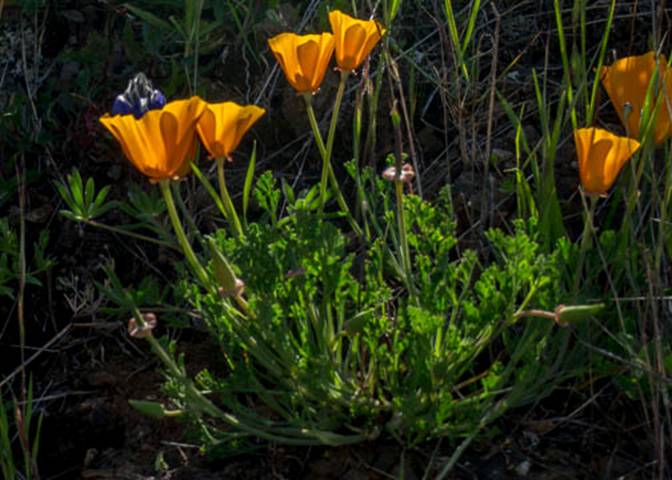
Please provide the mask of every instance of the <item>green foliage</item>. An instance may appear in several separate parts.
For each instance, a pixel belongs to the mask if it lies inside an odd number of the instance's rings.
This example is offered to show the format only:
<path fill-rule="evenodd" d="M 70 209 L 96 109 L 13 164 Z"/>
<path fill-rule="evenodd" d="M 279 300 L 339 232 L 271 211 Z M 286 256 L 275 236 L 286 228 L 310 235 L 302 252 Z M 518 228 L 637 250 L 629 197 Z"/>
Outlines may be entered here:
<path fill-rule="evenodd" d="M 264 18 L 274 7 L 274 2 L 265 2 L 261 4 L 254 2 L 199 0 L 192 1 L 172 0 L 160 0 L 158 1 L 131 2 L 124 4 L 130 13 L 130 18 L 123 28 L 122 39 L 125 52 L 138 65 L 146 61 L 147 54 L 167 60 L 165 67 L 170 70 L 171 81 L 164 88 L 164 93 L 171 96 L 186 87 L 193 92 L 198 88 L 198 77 L 212 69 L 213 65 L 203 61 L 201 57 L 219 53 L 227 43 L 243 44 L 246 57 L 251 59 L 256 66 L 263 66 L 260 51 L 265 39 L 256 38 L 254 30 L 250 26 Z"/>
<path fill-rule="evenodd" d="M 10 426 L 8 412 L 3 399 L 0 396 L 0 465 L 3 474 L 3 478 L 8 479 L 15 479 L 17 475 L 13 456 Z M 8 408 L 11 412 L 11 403 Z"/>
<path fill-rule="evenodd" d="M 559 382 L 577 372 L 563 360 L 569 334 L 547 320 L 521 320 L 516 314 L 526 308 L 552 309 L 563 299 L 562 264 L 567 249 L 559 248 L 545 255 L 540 246 L 535 222 L 518 222 L 513 236 L 494 229 L 488 235 L 493 258 L 484 264 L 473 251 L 457 252 L 450 194 L 446 189 L 434 205 L 413 196 L 405 197 L 404 209 L 410 221 L 407 227 L 418 293 L 417 300 L 400 290 L 398 272 L 392 266 L 388 241 L 381 236 L 359 254 L 351 252 L 346 235 L 333 223 L 325 222 L 319 213 L 318 187 L 297 194 L 284 184 L 289 214 L 277 221 L 277 208 L 283 194 L 268 171 L 259 178 L 254 195 L 267 216 L 248 226 L 244 239 L 228 238 L 222 229 L 214 237 L 217 246 L 246 284 L 245 296 L 254 317 L 246 318 L 218 295 L 191 288 L 187 294 L 193 306 L 200 312 L 222 355 L 197 376 L 197 385 L 217 404 L 238 417 L 262 426 L 267 432 L 301 430 L 311 443 L 334 443 L 332 435 L 373 437 L 384 431 L 410 446 L 436 436 L 465 437 L 482 426 L 483 418 L 494 419 L 508 408 L 538 400 Z M 210 425 L 203 439 L 208 445 L 230 436 Z M 188 411 L 189 403 L 182 392 L 173 400 Z M 370 197 L 382 199 L 384 192 L 373 190 Z M 373 182 L 376 188 L 388 189 L 387 183 Z"/>
<path fill-rule="evenodd" d="M 17 233 L 10 225 L 8 218 L 0 218 L 0 297 L 5 296 L 13 299 L 21 276 L 20 261 L 20 248 Z M 45 229 L 40 231 L 37 241 L 33 245 L 33 260 L 29 262 L 30 268 L 26 273 L 25 280 L 26 285 L 43 286 L 37 276 L 53 267 L 55 260 L 47 256 L 46 251 L 49 240 L 49 231 Z"/>
<path fill-rule="evenodd" d="M 178 353 L 176 340 L 150 338 L 150 347 L 166 365 L 165 389 L 176 409 L 143 399 L 129 402 L 139 411 L 158 418 L 181 416 L 193 423 L 210 451 L 241 451 L 253 444 L 248 437 L 298 444 L 345 444 L 386 435 L 410 447 L 431 438 L 471 439 L 509 409 L 538 402 L 557 385 L 589 372 L 578 385 L 608 379 L 631 400 L 641 399 L 670 428 L 669 402 L 672 355 L 669 339 L 669 255 L 672 250 L 669 220 L 672 185 L 669 145 L 656 151 L 650 140 L 664 95 L 655 100 L 658 77 L 650 83 L 642 116 L 642 150 L 631 160 L 609 199 L 600 199 L 593 223 L 579 261 L 580 199 L 566 185 L 567 167 L 575 158 L 564 150 L 574 127 L 609 124 L 616 118 L 599 102 L 600 71 L 620 16 L 615 0 L 592 6 L 586 0 L 553 1 L 554 38 L 543 38 L 547 56 L 543 67 L 531 72 L 528 96 L 510 90 L 526 77 L 525 57 L 539 58 L 533 41 L 502 70 L 511 53 L 490 26 L 500 23 L 494 2 L 442 2 L 446 37 L 441 49 L 393 21 L 423 1 L 383 0 L 372 4 L 389 32 L 382 41 L 387 62 L 374 60 L 357 81 L 353 130 L 353 151 L 346 168 L 356 188 L 356 221 L 365 233 L 346 225 L 344 212 L 320 208 L 319 186 L 299 190 L 267 171 L 254 182 L 257 145 L 250 158 L 242 191 L 243 236 L 234 238 L 207 217 L 207 236 L 199 233 L 203 205 L 176 203 L 197 257 L 207 266 L 210 282 L 195 282 L 186 264 L 178 262 L 175 281 L 144 274 L 122 281 L 109 263 L 106 281 L 98 284 L 107 301 L 102 311 L 126 320 L 144 310 L 158 313 L 161 327 L 198 327 L 210 334 L 212 351 L 207 368 L 193 375 L 191 352 Z M 263 97 L 267 106 L 287 103 L 267 96 L 273 87 L 255 74 L 269 71 L 266 33 L 298 28 L 298 11 L 312 2 L 213 0 L 130 0 L 121 16 L 112 7 L 103 33 L 84 24 L 71 32 L 80 47 L 69 42 L 53 61 L 57 75 L 35 71 L 40 82 L 33 94 L 23 86 L 0 99 L 0 208 L 12 203 L 18 191 L 17 167 L 53 152 L 72 150 L 71 142 L 92 133 L 105 80 L 140 69 L 165 80 L 161 88 L 170 97 L 190 92 L 205 95 L 209 81 L 221 85 L 210 73 L 223 63 L 228 48 L 237 48 L 234 61 L 245 60 L 246 92 L 227 77 L 225 92 Z M 383 119 L 378 106 L 401 102 L 406 94 L 408 120 L 393 106 L 392 120 L 419 149 L 426 146 L 415 120 L 435 130 L 432 119 L 443 108 L 447 159 L 452 163 L 452 133 L 463 158 L 462 170 L 498 179 L 501 164 L 513 174 L 502 190 L 515 196 L 515 222 L 485 233 L 474 223 L 458 230 L 449 187 L 430 202 L 404 193 L 408 187 L 386 182 L 371 167 L 390 138 L 384 135 L 376 142 Z M 75 170 L 55 186 L 66 207 L 61 212 L 67 219 L 160 245 L 162 249 L 179 250 L 166 218 L 166 204 L 153 186 L 131 186 L 119 201 Z M 39 421 L 31 426 L 32 391 L 26 403 L 0 401 L 0 470 L 5 478 L 30 478 L 38 449 Z M 13 217 L 0 217 L 0 297 L 14 298 L 20 277 L 20 248 Z M 485 132 L 500 147 L 499 111 L 490 111 L 485 87 L 491 74 L 491 86 L 515 131 L 515 167 L 482 154 Z M 40 274 L 55 264 L 46 254 L 49 238 L 46 229 L 30 240 L 26 283 L 40 286 Z M 319 2 L 305 31 L 328 27 L 326 12 L 335 7 L 359 16 L 370 10 L 351 0 Z M 224 217 L 228 216 L 217 189 L 196 166 L 193 170 Z M 421 157 L 430 163 L 429 148 L 414 155 L 394 151 L 387 156 L 387 166 Z M 46 167 L 30 164 L 22 171 L 29 189 L 38 184 Z M 47 5 L 43 0 L 20 0 L 24 13 L 37 15 Z M 113 208 L 126 225 L 104 225 L 98 221 Z M 599 25 L 598 42 L 587 41 L 588 25 Z M 237 279 L 244 280 L 244 294 L 232 295 Z M 492 60 L 484 52 L 498 53 L 491 72 L 482 67 Z M 384 76 L 399 70 L 409 83 Z M 35 441 L 27 451 L 18 434 Z M 423 99 L 423 80 L 433 83 Z M 52 12 L 63 23 L 71 14 Z M 89 143 L 86 157 L 100 150 Z"/>
<path fill-rule="evenodd" d="M 164 218 L 166 207 L 159 193 L 154 188 L 148 191 L 136 185 L 130 187 L 127 196 L 127 201 L 119 205 L 120 210 L 131 217 L 137 222 L 124 227 L 131 231 L 145 228 L 149 230 L 162 239 L 169 238 L 171 235 L 166 226 Z"/>
<path fill-rule="evenodd" d="M 610 1 L 598 50 L 587 52 L 586 1 L 576 0 L 569 9 L 553 1 L 562 78 L 554 78 L 551 63 L 531 72 L 530 101 L 507 100 L 500 91 L 519 56 L 503 72 L 492 71 L 492 96 L 484 95 L 482 1 L 458 10 L 456 2 L 443 1 L 452 71 L 436 71 L 444 109 L 457 111 L 458 142 L 482 132 L 475 119 L 498 116 L 481 108 L 496 93 L 515 131 L 515 175 L 503 189 L 516 194 L 516 220 L 509 231 L 491 230 L 481 237 L 478 251 L 464 250 L 458 241 L 450 189 L 446 188 L 433 203 L 405 193 L 406 186 L 385 182 L 371 169 L 358 169 L 376 149 L 376 122 L 384 74 L 398 70 L 391 53 L 409 62 L 408 120 L 392 107 L 391 121 L 397 129 L 417 115 L 417 76 L 434 76 L 422 70 L 419 47 L 403 51 L 403 39 L 387 35 L 383 41 L 387 60 L 365 75 L 355 103 L 352 159 L 345 167 L 356 185 L 357 204 L 356 221 L 341 205 L 338 214 L 322 208 L 318 186 L 300 191 L 266 171 L 255 182 L 256 148 L 249 163 L 242 193 L 243 233 L 235 239 L 213 225 L 204 240 L 180 198 L 177 203 L 197 253 L 189 255 L 190 267 L 209 260 L 207 279 L 194 282 L 187 268 L 179 264 L 175 286 L 163 286 L 152 276 L 127 289 L 109 267 L 107 284 L 100 285 L 109 301 L 106 311 L 119 316 L 136 315 L 141 308 L 163 307 L 175 287 L 213 338 L 212 363 L 192 380 L 185 372 L 189 354 L 177 355 L 175 342 L 153 340 L 152 348 L 168 366 L 165 389 L 183 414 L 197 425 L 205 445 L 242 447 L 247 435 L 291 443 L 343 444 L 387 434 L 410 446 L 434 437 L 471 438 L 509 408 L 538 401 L 559 383 L 585 372 L 584 342 L 570 339 L 599 327 L 607 334 L 588 338 L 608 355 L 592 364 L 598 374 L 611 375 L 629 396 L 649 396 L 671 370 L 670 350 L 642 313 L 663 314 L 667 282 L 662 281 L 672 243 L 667 228 L 672 177 L 669 162 L 657 167 L 652 149 L 644 150 L 624 179 L 625 191 L 612 196 L 609 215 L 597 220 L 600 238 L 586 238 L 595 231 L 585 228 L 581 251 L 571 240 L 575 227 L 556 183 L 556 170 L 569 129 L 594 122 L 598 105 L 599 70 L 604 63 L 616 2 Z M 171 78 L 164 92 L 197 91 L 198 73 L 213 66 L 197 63 L 235 38 L 253 64 L 262 65 L 261 42 L 250 25 L 264 16 L 276 27 L 293 28 L 292 22 L 274 10 L 280 2 L 154 0 L 129 4 L 121 39 L 126 56 L 136 67 L 149 57 L 159 59 L 158 70 Z M 149 230 L 162 246 L 176 248 L 165 219 L 165 202 L 151 189 L 132 188 L 126 202 L 106 202 L 108 187 L 96 193 L 92 178 L 84 182 L 76 171 L 56 187 L 68 208 L 61 213 L 68 218 L 147 240 L 135 230 Z M 109 49 L 109 40 L 93 32 L 82 50 L 61 56 L 89 67 L 77 77 L 77 89 L 85 91 L 104 73 L 95 52 Z M 481 143 L 475 141 L 471 158 L 462 143 L 463 169 L 488 173 L 490 162 L 497 168 L 493 152 L 479 165 Z M 12 274 L 16 239 L 6 227 L 0 264 L 10 277 L 0 277 L 0 293 Z M 137 223 L 118 227 L 102 226 L 95 220 L 115 205 Z M 384 0 L 379 6 L 389 33 L 403 6 L 402 0 Z M 195 165 L 194 171 L 225 218 L 229 216 L 215 187 Z M 645 138 L 655 120 L 652 81 L 643 114 Z M 156 402 L 135 401 L 133 407 L 162 418 L 172 412 Z M 357 14 L 357 2 L 342 0 L 317 7 L 324 25 L 328 8 L 337 7 Z M 530 116 L 538 121 L 541 138 L 533 145 L 523 126 Z M 388 165 L 399 167 L 409 156 L 399 150 L 387 156 Z M 401 78 L 391 77 L 393 105 L 400 85 Z M 566 286 L 576 278 L 580 287 L 570 292 Z M 589 321 L 599 314 L 606 320 L 598 325 Z M 260 215 L 247 217 L 252 202 Z M 17 186 L 4 178 L 2 183 L 14 192 Z M 368 105 L 368 121 L 362 118 L 362 105 Z M 362 143 L 363 124 L 369 129 Z M 346 216 L 352 230 L 344 230 Z"/>
<path fill-rule="evenodd" d="M 28 387 L 26 401 L 21 404 L 14 396 L 10 402 L 6 403 L 0 390 L 0 472 L 5 480 L 30 479 L 39 478 L 37 458 L 39 453 L 41 429 L 44 415 L 41 411 L 34 426 L 35 414 L 33 398 L 32 380 Z M 15 456 L 15 452 L 21 453 Z"/>
<path fill-rule="evenodd" d="M 465 57 L 473 38 L 474 29 L 479 12 L 481 3 L 480 0 L 475 0 L 472 4 L 469 13 L 468 21 L 458 23 L 467 25 L 463 32 L 458 31 L 458 25 L 452 0 L 444 0 L 444 9 L 451 41 L 458 63 L 458 67 L 463 73 L 465 78 L 468 80 L 470 76 Z"/>
<path fill-rule="evenodd" d="M 61 197 L 69 208 L 69 210 L 61 210 L 61 214 L 70 220 L 86 222 L 100 216 L 112 208 L 114 204 L 105 201 L 111 186 L 106 186 L 96 193 L 94 179 L 90 178 L 84 183 L 78 170 L 74 169 L 72 174 L 67 174 L 67 182 L 58 183 L 56 187 Z"/>
<path fill-rule="evenodd" d="M 253 194 L 257 202 L 267 216 L 270 221 L 274 223 L 277 221 L 277 210 L 281 196 L 281 192 L 276 187 L 276 181 L 273 177 L 272 172 L 268 171 L 262 174 L 257 181 L 255 190 Z"/>
<path fill-rule="evenodd" d="M 120 317 L 131 317 L 135 308 L 155 308 L 164 304 L 168 298 L 171 288 L 170 286 L 161 286 L 156 278 L 152 276 L 147 276 L 143 278 L 135 285 L 129 288 L 123 286 L 115 271 L 113 262 L 103 268 L 105 272 L 107 279 L 105 283 L 97 285 L 99 290 L 103 293 L 108 302 L 107 306 L 101 308 L 102 311 Z"/>

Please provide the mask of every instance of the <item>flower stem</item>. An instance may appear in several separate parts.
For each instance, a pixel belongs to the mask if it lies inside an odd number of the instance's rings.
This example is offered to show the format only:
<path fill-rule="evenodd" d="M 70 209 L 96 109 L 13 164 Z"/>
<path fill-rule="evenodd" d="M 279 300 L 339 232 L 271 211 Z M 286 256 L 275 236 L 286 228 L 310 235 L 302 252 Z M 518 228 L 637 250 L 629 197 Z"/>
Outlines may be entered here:
<path fill-rule="evenodd" d="M 267 424 L 259 422 L 253 423 L 242 417 L 223 411 L 203 394 L 171 356 L 166 351 L 158 340 L 150 333 L 146 338 L 152 350 L 165 366 L 173 377 L 182 384 L 188 405 L 195 408 L 199 412 L 221 420 L 226 423 L 234 429 L 269 441 L 294 445 L 313 445 L 324 442 L 334 445 L 341 445 L 361 442 L 367 438 L 365 434 L 351 435 L 341 435 L 330 432 L 310 429 L 300 429 L 284 428 L 270 429 Z M 133 315 L 139 325 L 143 325 L 144 321 L 138 310 L 134 308 Z"/>
<path fill-rule="evenodd" d="M 243 232 L 242 227 L 229 193 L 226 186 L 224 168 L 224 158 L 216 158 L 217 165 L 218 179 L 221 197 L 227 214 L 227 219 L 231 226 L 234 235 L 238 238 L 243 237 Z"/>
<path fill-rule="evenodd" d="M 309 121 L 318 149 L 323 160 L 323 162 L 326 157 L 326 147 L 323 140 L 322 135 L 321 135 L 312 104 L 312 94 L 308 92 L 302 95 L 303 98 L 306 105 L 306 109 Z"/>
<path fill-rule="evenodd" d="M 305 103 L 310 124 L 321 156 L 323 161 L 322 166 L 322 170 L 320 184 L 320 211 L 323 211 L 326 199 L 329 165 L 330 165 L 330 159 L 323 139 L 319 129 L 312 104 L 312 95 L 309 93 L 304 93 L 303 96 Z"/>
<path fill-rule="evenodd" d="M 327 182 L 329 181 L 339 207 L 346 216 L 354 232 L 361 237 L 362 233 L 361 227 L 356 222 L 343 196 L 331 165 L 331 158 L 335 133 L 335 129 L 342 100 L 347 78 L 347 73 L 341 75 L 341 80 L 332 116 L 328 139 L 328 143 L 326 147 L 323 138 L 319 130 L 319 128 L 312 105 L 312 95 L 304 92 L 303 96 L 310 125 L 319 151 L 323 161 L 323 164 L 320 187 L 320 210 L 322 211 L 326 202 L 326 196 Z"/>
<path fill-rule="evenodd" d="M 574 290 L 574 295 L 578 294 L 579 285 L 582 275 L 583 267 L 586 254 L 591 245 L 592 235 L 595 231 L 593 222 L 597 203 L 597 197 L 593 195 L 589 196 L 590 205 L 588 207 L 585 202 L 585 194 L 581 193 L 586 213 L 587 213 L 581 241 L 577 266 L 575 274 Z"/>
<path fill-rule="evenodd" d="M 180 182 L 171 182 L 171 187 L 177 211 L 181 213 L 183 217 L 183 221 L 185 221 L 188 229 L 195 239 L 202 242 L 202 236 L 195 223 L 193 218 L 190 213 L 180 193 Z"/>
<path fill-rule="evenodd" d="M 80 220 L 82 223 L 114 233 L 124 235 L 143 241 L 149 242 L 164 247 L 178 251 L 181 251 L 173 244 L 140 234 L 117 227 L 101 223 L 95 220 L 86 219 L 88 220 Z"/>
<path fill-rule="evenodd" d="M 205 270 L 197 258 L 187 238 L 178 216 L 175 205 L 170 186 L 170 180 L 163 179 L 159 182 L 160 188 L 167 206 L 168 213 L 176 235 L 177 239 L 188 262 L 201 283 L 206 287 L 210 284 L 208 276 Z"/>
<path fill-rule="evenodd" d="M 326 156 L 326 162 L 328 168 L 332 165 L 330 164 L 333 151 L 333 144 L 334 144 L 336 128 L 346 85 L 349 74 L 349 72 L 344 70 L 345 71 L 341 71 L 340 79 L 335 100 L 327 139 Z M 336 185 L 335 190 L 338 189 L 338 185 Z"/>
<path fill-rule="evenodd" d="M 356 223 L 343 199 L 339 184 L 335 176 L 331 162 L 337 124 L 346 85 L 349 74 L 349 71 L 341 71 L 340 80 L 333 109 L 327 140 L 325 166 L 327 170 L 326 174 L 328 175 L 331 182 L 332 189 L 339 203 L 339 207 L 349 218 L 358 236 L 361 236 L 361 230 Z M 323 179 L 325 174 L 323 171 Z"/>
<path fill-rule="evenodd" d="M 346 215 L 347 219 L 356 235 L 361 238 L 362 232 L 361 228 L 354 218 L 345 200 L 341 191 L 332 166 L 329 163 L 328 167 L 329 167 L 328 173 L 333 192 L 335 193 L 337 202 L 342 212 Z"/>
<path fill-rule="evenodd" d="M 406 278 L 407 287 L 411 296 L 415 296 L 415 290 L 413 278 L 409 246 L 408 245 L 407 231 L 404 208 L 404 203 L 403 182 L 400 180 L 395 180 L 395 189 L 397 212 L 397 219 L 399 232 L 400 248 L 400 253 L 405 276 Z"/>
<path fill-rule="evenodd" d="M 397 214 L 397 220 L 399 232 L 400 250 L 400 254 L 406 282 L 409 292 L 412 297 L 416 296 L 415 286 L 413 278 L 410 251 L 408 243 L 406 220 L 405 221 L 403 183 L 401 176 L 403 167 L 402 162 L 403 148 L 401 126 L 401 120 L 395 105 L 391 116 L 394 129 L 395 143 L 395 180 L 394 178 Z"/>

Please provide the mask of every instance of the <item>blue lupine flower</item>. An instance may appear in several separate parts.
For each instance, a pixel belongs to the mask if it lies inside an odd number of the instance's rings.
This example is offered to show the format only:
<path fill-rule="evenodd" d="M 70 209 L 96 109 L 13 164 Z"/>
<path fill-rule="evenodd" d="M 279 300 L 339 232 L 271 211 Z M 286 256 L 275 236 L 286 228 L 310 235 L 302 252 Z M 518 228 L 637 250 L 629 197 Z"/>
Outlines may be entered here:
<path fill-rule="evenodd" d="M 164 107 L 166 103 L 166 99 L 163 93 L 159 89 L 154 89 L 150 80 L 142 73 L 138 73 L 135 77 L 130 80 L 124 93 L 117 96 L 113 104 L 111 114 L 114 115 L 122 115 L 133 114 L 137 120 L 140 118 L 149 110 L 160 109 Z"/>

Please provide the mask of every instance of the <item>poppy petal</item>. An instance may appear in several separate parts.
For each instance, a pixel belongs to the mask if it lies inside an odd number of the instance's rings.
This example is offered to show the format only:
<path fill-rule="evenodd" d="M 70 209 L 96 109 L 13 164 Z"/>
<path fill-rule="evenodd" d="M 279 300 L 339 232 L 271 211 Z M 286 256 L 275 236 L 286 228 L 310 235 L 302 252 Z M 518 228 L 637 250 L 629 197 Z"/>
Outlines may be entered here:
<path fill-rule="evenodd" d="M 356 69 L 364 62 L 381 38 L 385 31 L 375 20 L 362 20 L 351 17 L 337 10 L 329 12 L 329 19 L 335 39 L 336 60 L 340 69 L 346 71 L 350 71 Z"/>
<path fill-rule="evenodd" d="M 667 62 L 664 54 L 657 58 L 656 52 L 649 52 L 643 55 L 627 57 L 617 60 L 610 66 L 603 67 L 601 73 L 601 81 L 629 136 L 636 137 L 640 136 L 642 110 L 645 106 L 647 93 L 657 68 L 658 68 L 658 87 L 653 93 L 651 109 L 656 105 L 656 92 L 665 84 L 668 94 L 672 92 L 667 86 L 670 82 L 667 72 Z M 654 122 L 654 140 L 656 144 L 660 144 L 668 137 L 671 125 L 670 116 L 665 105 L 659 105 Z"/>
<path fill-rule="evenodd" d="M 291 33 L 283 33 L 268 40 L 269 46 L 291 86 L 299 93 L 314 92 L 319 89 L 327 69 L 333 50 L 333 36 L 329 33 L 305 35 L 298 35 Z"/>
<path fill-rule="evenodd" d="M 625 163 L 636 151 L 640 145 L 638 141 L 627 137 L 620 137 L 600 128 L 585 128 L 574 130 L 574 136 L 579 166 L 579 175 L 583 189 L 588 194 L 605 195 L 614 183 Z"/>
<path fill-rule="evenodd" d="M 224 102 L 216 104 L 208 104 L 207 109 L 200 118 L 197 127 L 198 133 L 206 149 L 212 158 L 228 158 L 238 146 L 243 136 L 260 117 L 265 113 L 264 109 L 253 105 L 241 106 L 233 102 Z"/>
<path fill-rule="evenodd" d="M 133 114 L 101 117 L 100 121 L 113 135 L 121 145 L 125 155 L 136 168 L 146 176 L 154 180 L 169 179 L 189 171 L 189 162 L 193 157 L 196 123 L 206 105 L 199 97 L 193 97 L 187 100 L 181 100 L 168 103 L 163 109 L 148 110 L 141 118 L 135 118 Z"/>

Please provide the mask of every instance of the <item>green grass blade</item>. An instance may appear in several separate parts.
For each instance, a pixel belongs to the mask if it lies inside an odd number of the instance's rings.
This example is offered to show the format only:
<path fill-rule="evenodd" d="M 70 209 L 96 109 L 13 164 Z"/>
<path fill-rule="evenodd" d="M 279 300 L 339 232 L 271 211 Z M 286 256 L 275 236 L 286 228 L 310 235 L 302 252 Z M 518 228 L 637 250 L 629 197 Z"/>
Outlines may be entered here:
<path fill-rule="evenodd" d="M 142 20 L 155 27 L 161 29 L 169 30 L 173 30 L 172 26 L 166 21 L 161 19 L 155 15 L 147 11 L 129 4 L 125 4 L 124 6 L 135 15 Z"/>
<path fill-rule="evenodd" d="M 449 34 L 452 42 L 457 60 L 458 68 L 462 69 L 466 79 L 468 80 L 469 78 L 468 72 L 463 60 L 461 44 L 459 37 L 459 33 L 456 22 L 452 2 L 452 0 L 445 0 L 444 5 L 444 9 L 446 14 L 448 25 Z"/>
<path fill-rule="evenodd" d="M 253 144 L 253 148 L 248 165 L 248 166 L 244 183 L 242 204 L 243 214 L 243 221 L 247 226 L 247 213 L 249 204 L 249 200 L 253 182 L 255 169 L 256 159 L 256 140 Z"/>
<path fill-rule="evenodd" d="M 480 0 L 475 0 L 472 5 L 472 7 L 468 23 L 466 32 L 465 32 L 461 47 L 463 56 L 466 51 L 471 41 L 475 27 L 475 25 L 480 9 Z"/>
<path fill-rule="evenodd" d="M 81 211 L 83 206 L 83 191 L 82 193 L 83 185 L 82 180 L 79 171 L 75 170 L 73 174 L 68 176 L 68 182 L 70 186 L 70 192 L 75 204 L 77 207 L 77 209 Z"/>
<path fill-rule="evenodd" d="M 228 219 L 228 214 L 224 205 L 219 195 L 214 187 L 211 183 L 207 178 L 196 165 L 193 161 L 191 164 L 192 170 L 196 176 L 205 188 L 213 200 L 225 219 Z"/>
<path fill-rule="evenodd" d="M 566 44 L 561 8 L 558 0 L 554 0 L 554 6 L 556 25 L 558 32 L 558 38 L 566 85 L 566 90 L 568 101 L 571 106 L 570 115 L 572 123 L 572 127 L 576 129 L 578 124 L 576 117 L 576 113 L 573 98 L 574 98 L 573 91 L 572 78 L 569 60 Z"/>
<path fill-rule="evenodd" d="M 608 17 L 601 43 L 599 55 L 596 67 L 596 74 L 593 81 L 586 120 L 586 124 L 588 125 L 592 124 L 596 105 L 597 94 L 600 80 L 602 67 L 605 59 L 609 36 L 615 12 L 616 0 L 612 0 L 610 6 Z"/>
<path fill-rule="evenodd" d="M 95 192 L 95 186 L 93 178 L 89 178 L 86 183 L 85 189 L 84 200 L 84 205 L 87 210 L 88 211 L 94 202 L 95 196 L 94 198 Z"/>

